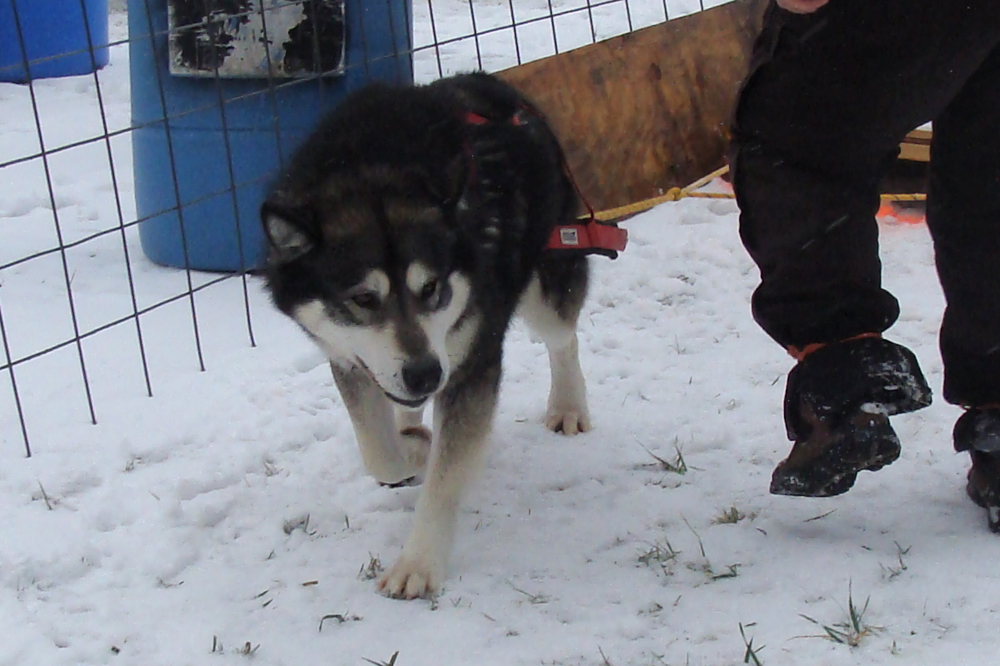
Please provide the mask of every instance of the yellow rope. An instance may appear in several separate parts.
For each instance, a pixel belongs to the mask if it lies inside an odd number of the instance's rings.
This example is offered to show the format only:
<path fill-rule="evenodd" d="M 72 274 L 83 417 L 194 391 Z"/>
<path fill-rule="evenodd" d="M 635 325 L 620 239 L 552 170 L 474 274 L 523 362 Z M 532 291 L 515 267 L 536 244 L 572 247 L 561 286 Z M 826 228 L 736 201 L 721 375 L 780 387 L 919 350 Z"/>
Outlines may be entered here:
<path fill-rule="evenodd" d="M 881 194 L 881 201 L 906 201 L 910 202 L 915 201 L 926 201 L 926 194 L 922 193 L 913 193 L 911 194 Z"/>
<path fill-rule="evenodd" d="M 685 187 L 672 187 L 662 195 L 630 204 L 596 212 L 593 217 L 599 222 L 609 222 L 633 216 L 651 209 L 663 203 L 678 201 L 685 198 L 730 199 L 735 198 L 733 193 L 725 192 L 700 192 L 696 191 L 716 178 L 726 174 L 729 170 L 729 166 L 724 166 Z M 912 194 L 881 194 L 881 201 L 926 201 L 926 195 L 921 193 Z M 590 217 L 585 215 L 580 218 Z"/>

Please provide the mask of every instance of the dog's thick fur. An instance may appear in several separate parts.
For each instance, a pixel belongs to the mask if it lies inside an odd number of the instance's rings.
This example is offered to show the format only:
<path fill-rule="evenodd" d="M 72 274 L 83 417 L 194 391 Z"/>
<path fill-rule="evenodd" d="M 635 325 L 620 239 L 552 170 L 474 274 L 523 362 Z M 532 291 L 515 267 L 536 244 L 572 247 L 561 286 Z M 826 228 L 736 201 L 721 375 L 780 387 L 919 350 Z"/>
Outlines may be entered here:
<path fill-rule="evenodd" d="M 573 221 L 578 201 L 563 168 L 560 147 L 543 118 L 515 90 L 495 77 L 475 72 L 416 87 L 370 86 L 347 98 L 299 149 L 263 206 L 262 218 L 269 241 L 268 284 L 275 305 L 299 324 L 325 352 L 353 424 L 365 467 L 376 480 L 388 486 L 419 478 L 423 484 L 416 508 L 415 524 L 399 559 L 378 584 L 390 596 L 411 598 L 434 593 L 442 584 L 461 491 L 474 473 L 494 415 L 501 372 L 502 343 L 516 309 L 548 347 L 552 380 L 545 423 L 550 429 L 572 435 L 590 428 L 575 327 L 587 288 L 588 268 L 585 256 L 543 249 L 555 225 Z M 434 397 L 433 435 L 422 424 L 422 408 Z"/>

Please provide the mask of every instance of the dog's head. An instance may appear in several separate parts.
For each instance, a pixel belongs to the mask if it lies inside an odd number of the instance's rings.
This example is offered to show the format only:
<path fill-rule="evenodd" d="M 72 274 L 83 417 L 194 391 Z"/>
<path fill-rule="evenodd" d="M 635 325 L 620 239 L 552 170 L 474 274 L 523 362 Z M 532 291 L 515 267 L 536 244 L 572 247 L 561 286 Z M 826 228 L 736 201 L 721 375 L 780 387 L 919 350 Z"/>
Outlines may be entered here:
<path fill-rule="evenodd" d="M 449 337 L 462 328 L 470 294 L 469 278 L 455 267 L 455 236 L 444 220 L 445 210 L 435 197 L 422 195 L 411 188 L 386 185 L 385 179 L 362 173 L 349 179 L 325 183 L 322 189 L 309 194 L 290 195 L 279 188 L 263 205 L 261 215 L 269 243 L 268 284 L 275 304 L 301 326 L 336 364 L 357 367 L 368 373 L 389 398 L 404 406 L 419 407 L 445 384 L 461 350 L 449 349 Z"/>

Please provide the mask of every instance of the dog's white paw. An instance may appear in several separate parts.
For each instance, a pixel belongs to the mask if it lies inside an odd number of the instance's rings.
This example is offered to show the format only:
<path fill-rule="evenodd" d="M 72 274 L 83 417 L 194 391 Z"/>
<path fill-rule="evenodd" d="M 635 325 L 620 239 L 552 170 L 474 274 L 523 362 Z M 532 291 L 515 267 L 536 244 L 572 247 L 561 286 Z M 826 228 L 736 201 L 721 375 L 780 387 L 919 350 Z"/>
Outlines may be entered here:
<path fill-rule="evenodd" d="M 550 408 L 547 413 L 545 421 L 546 427 L 551 430 L 557 432 L 561 432 L 566 435 L 571 436 L 591 430 L 592 426 L 589 414 L 586 409 L 581 410 L 577 409 L 558 409 Z"/>
<path fill-rule="evenodd" d="M 430 597 L 437 593 L 444 576 L 444 565 L 424 556 L 408 556 L 405 551 L 394 565 L 381 579 L 377 586 L 380 591 L 387 596 L 400 599 L 412 599 Z"/>

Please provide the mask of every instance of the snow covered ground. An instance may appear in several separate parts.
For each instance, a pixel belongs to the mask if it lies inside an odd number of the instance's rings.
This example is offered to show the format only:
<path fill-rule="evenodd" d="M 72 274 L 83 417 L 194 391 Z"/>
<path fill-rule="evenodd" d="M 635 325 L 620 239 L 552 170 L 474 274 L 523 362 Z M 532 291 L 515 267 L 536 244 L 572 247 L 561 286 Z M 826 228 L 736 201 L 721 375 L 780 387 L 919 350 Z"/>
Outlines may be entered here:
<path fill-rule="evenodd" d="M 958 410 L 939 401 L 922 412 L 893 419 L 905 447 L 900 461 L 878 474 L 864 474 L 849 495 L 823 501 L 768 496 L 770 470 L 788 452 L 779 411 L 789 359 L 753 324 L 747 304 L 758 275 L 737 238 L 737 210 L 732 202 L 687 199 L 627 221 L 632 244 L 618 261 L 595 258 L 593 290 L 581 326 L 581 351 L 596 428 L 569 440 L 541 427 L 548 380 L 544 350 L 517 325 L 509 337 L 501 404 L 486 469 L 465 500 L 447 586 L 436 601 L 399 602 L 377 595 L 371 576 L 398 554 L 410 522 L 417 489 L 383 489 L 362 473 L 351 428 L 323 360 L 302 335 L 271 308 L 256 278 L 226 280 L 186 298 L 186 273 L 154 266 L 142 257 L 134 232 L 107 234 L 0 271 L 0 304 L 7 345 L 18 358 L 73 335 L 65 284 L 70 282 L 82 331 L 133 312 L 126 265 L 130 266 L 139 308 L 178 294 L 182 297 L 139 318 L 153 396 L 147 397 L 135 323 L 131 320 L 15 368 L 35 455 L 27 459 L 9 389 L 0 398 L 0 666 L 265 664 L 270 665 L 708 665 L 988 664 L 996 662 L 1000 575 L 990 556 L 1000 545 L 963 492 L 965 459 L 951 451 L 950 431 Z M 49 163 L 63 244 L 134 219 L 128 134 L 56 154 Z M 902 302 L 903 314 L 890 336 L 915 350 L 935 391 L 942 382 L 935 337 L 942 305 L 925 228 L 887 220 L 881 228 L 886 283 Z M 37 160 L 0 168 L 0 264 L 58 245 L 43 165 Z M 102 133 L 92 76 L 35 83 L 45 142 L 50 146 Z M 38 139 L 28 89 L 0 83 L 0 163 L 31 152 Z M 110 129 L 128 127 L 128 55 L 118 48 L 101 79 Z M 439 19 L 461 21 L 466 2 L 437 0 Z M 98 424 L 92 425 L 78 361 L 84 355 Z M 108 167 L 109 147 L 121 196 L 121 219 Z M 201 373 L 191 312 L 194 308 L 206 372 Z M 112 14 L 112 34 L 124 36 L 124 14 Z M 195 284 L 216 278 L 194 273 Z M 249 344 L 248 310 L 256 346 Z"/>

